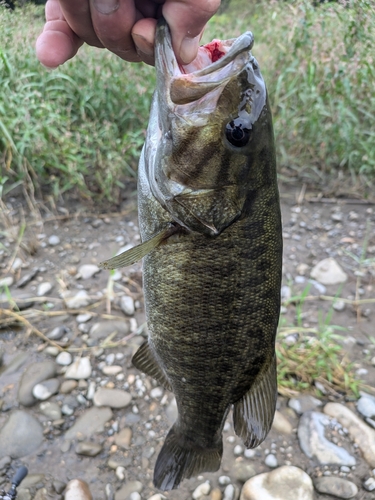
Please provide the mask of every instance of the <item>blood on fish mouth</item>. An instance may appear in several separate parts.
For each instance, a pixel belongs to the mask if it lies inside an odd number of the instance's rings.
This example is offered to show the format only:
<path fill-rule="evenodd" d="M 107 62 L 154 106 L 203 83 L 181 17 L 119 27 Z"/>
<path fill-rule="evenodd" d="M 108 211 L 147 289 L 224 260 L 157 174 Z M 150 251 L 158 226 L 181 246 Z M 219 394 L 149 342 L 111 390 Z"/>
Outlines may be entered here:
<path fill-rule="evenodd" d="M 220 45 L 218 41 L 215 40 L 202 47 L 210 54 L 210 55 L 212 62 L 215 62 L 225 55 L 225 51 L 220 50 Z"/>

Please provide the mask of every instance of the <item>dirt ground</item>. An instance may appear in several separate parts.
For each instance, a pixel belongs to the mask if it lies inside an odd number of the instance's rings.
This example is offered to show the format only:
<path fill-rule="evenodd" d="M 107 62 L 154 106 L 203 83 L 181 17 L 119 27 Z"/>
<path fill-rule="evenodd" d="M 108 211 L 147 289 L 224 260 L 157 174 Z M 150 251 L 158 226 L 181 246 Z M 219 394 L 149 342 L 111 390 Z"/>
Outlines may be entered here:
<path fill-rule="evenodd" d="M 67 333 L 59 342 L 64 347 L 68 345 L 77 350 L 71 354 L 90 356 L 93 373 L 86 382 L 126 389 L 132 396 L 132 403 L 124 409 L 114 409 L 112 418 L 101 431 L 91 436 L 89 440 L 102 446 L 100 453 L 93 457 L 76 454 L 74 443 L 65 444 L 64 433 L 93 404 L 88 399 L 76 407 L 72 416 L 65 415 L 57 426 L 39 411 L 39 403 L 25 409 L 42 423 L 44 431 L 43 442 L 36 452 L 12 462 L 13 469 L 20 463 L 26 464 L 31 474 L 43 474 L 38 484 L 30 487 L 31 495 L 44 484 L 50 493 L 46 498 L 61 498 L 50 488 L 53 480 L 67 481 L 79 477 L 88 482 L 95 500 L 105 499 L 105 485 L 110 484 L 115 492 L 128 481 L 140 481 L 143 486 L 141 498 L 146 499 L 156 492 L 152 484 L 152 473 L 155 460 L 171 423 L 168 412 L 173 414 L 172 394 L 167 393 L 153 398 L 150 393 L 156 384 L 132 367 L 130 359 L 146 331 L 142 292 L 142 264 L 136 264 L 116 275 L 102 270 L 89 279 L 78 279 L 79 267 L 85 264 L 96 264 L 112 256 L 122 247 L 139 242 L 135 193 L 130 188 L 118 210 L 100 213 L 76 200 L 57 203 L 56 207 L 40 208 L 41 217 L 35 217 L 18 198 L 7 199 L 7 212 L 0 221 L 2 234 L 0 241 L 0 278 L 13 276 L 13 283 L 5 290 L 0 290 L 1 325 L 0 332 L 0 350 L 3 354 L 3 366 L 7 367 L 19 352 L 27 352 L 27 359 L 13 373 L 0 375 L 0 429 L 15 408 L 22 408 L 16 396 L 22 374 L 27 366 L 54 357 L 46 352 L 51 345 L 40 333 L 47 335 L 54 327 L 64 325 Z M 343 310 L 334 310 L 329 324 L 344 327 L 342 343 L 360 378 L 375 389 L 375 287 L 375 205 L 365 201 L 349 199 L 325 199 L 298 186 L 281 186 L 284 244 L 283 284 L 287 294 L 300 295 L 306 288 L 312 267 L 326 257 L 333 257 L 348 275 L 345 285 L 329 285 L 324 288 L 312 283 L 303 310 L 303 326 L 307 328 L 318 324 L 332 309 L 332 300 L 319 298 L 338 296 L 346 300 Z M 305 456 L 300 449 L 296 433 L 299 418 L 288 406 L 288 398 L 280 395 L 277 408 L 290 420 L 294 430 L 289 436 L 273 430 L 252 458 L 247 458 L 238 447 L 242 443 L 234 434 L 230 416 L 224 434 L 224 455 L 221 469 L 216 473 L 184 481 L 179 491 L 167 493 L 166 497 L 173 500 L 191 498 L 191 492 L 206 479 L 223 490 L 217 479 L 228 475 L 239 492 L 242 483 L 233 476 L 234 464 L 244 462 L 252 466 L 257 474 L 271 469 L 263 462 L 268 450 L 274 449 L 279 465 L 288 464 L 301 467 L 313 478 L 328 470 L 338 474 L 339 467 L 324 468 Z M 130 334 L 109 338 L 101 353 L 93 350 L 99 346 L 90 343 L 90 327 L 102 319 L 114 320 L 114 316 L 129 323 Z M 373 496 L 362 488 L 363 479 L 370 474 L 370 468 L 348 440 L 344 445 L 358 457 L 358 466 L 346 476 L 361 489 L 358 498 L 370 500 Z M 72 290 L 86 290 L 91 304 L 76 310 L 67 309 L 62 296 Z M 122 366 L 124 379 L 103 375 L 100 365 L 110 353 L 125 355 L 116 362 Z M 87 396 L 87 385 L 81 383 L 68 395 L 59 392 L 49 399 L 63 405 L 67 397 Z M 116 429 L 131 428 L 131 443 L 127 449 L 121 449 L 115 443 Z M 125 316 L 120 306 L 121 295 L 131 296 L 135 302 L 135 315 Z M 284 324 L 295 325 L 296 306 L 288 303 L 283 312 Z M 78 326 L 76 315 L 88 311 L 93 315 L 84 328 Z M 12 316 L 9 304 L 9 294 L 23 310 L 20 316 Z M 120 479 L 108 463 L 112 461 L 125 467 L 124 479 Z M 40 283 L 49 283 L 53 286 L 44 296 L 36 297 Z M 33 278 L 22 287 L 18 286 L 20 280 L 34 269 L 38 269 Z M 9 269 L 16 257 L 23 262 L 18 269 Z M 354 410 L 353 398 L 339 400 Z M 50 236 L 58 236 L 59 242 L 53 245 L 49 243 Z M 318 500 L 327 500 L 331 497 L 315 493 Z M 24 233 L 20 239 L 23 218 L 26 224 Z M 34 303 L 31 307 L 23 308 L 28 300 Z M 332 396 L 323 396 L 322 401 L 332 400 Z M 309 393 L 317 395 L 314 386 Z"/>

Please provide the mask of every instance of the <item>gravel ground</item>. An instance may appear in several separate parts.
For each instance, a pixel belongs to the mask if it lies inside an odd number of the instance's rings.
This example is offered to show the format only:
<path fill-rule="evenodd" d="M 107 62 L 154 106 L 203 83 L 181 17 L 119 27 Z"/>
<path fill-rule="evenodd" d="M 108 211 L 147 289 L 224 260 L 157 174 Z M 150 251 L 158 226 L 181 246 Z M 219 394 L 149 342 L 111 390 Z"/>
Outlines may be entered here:
<path fill-rule="evenodd" d="M 20 486 L 19 500 L 91 498 L 83 489 L 78 498 L 72 494 L 77 482 L 64 489 L 69 481 L 79 478 L 88 483 L 93 499 L 142 500 L 162 498 L 152 485 L 153 466 L 166 434 L 177 415 L 173 396 L 131 366 L 131 357 L 147 334 L 142 293 L 142 271 L 140 263 L 113 273 L 98 270 L 97 263 L 114 255 L 119 249 L 139 242 L 134 198 L 130 194 L 118 214 L 92 214 L 77 202 L 61 206 L 41 219 L 26 214 L 19 199 L 10 198 L 0 220 L 0 419 L 0 488 L 6 486 L 12 473 L 21 463 L 29 467 L 29 475 Z M 304 328 L 316 326 L 332 307 L 332 302 L 321 297 L 339 295 L 330 323 L 344 328 L 341 341 L 358 375 L 368 386 L 360 400 L 338 394 L 318 394 L 315 387 L 305 394 L 289 398 L 280 395 L 274 426 L 264 443 L 255 450 L 246 450 L 234 433 L 230 416 L 224 430 L 224 453 L 221 470 L 182 482 L 181 489 L 164 494 L 169 499 L 253 500 L 258 499 L 328 500 L 332 496 L 369 500 L 375 498 L 375 398 L 371 396 L 375 390 L 375 205 L 353 200 L 317 200 L 307 195 L 297 204 L 300 190 L 282 188 L 282 206 L 284 229 L 283 297 L 287 300 L 282 312 L 285 323 L 293 324 L 297 309 L 287 298 L 302 293 L 310 282 L 309 298 L 302 317 Z M 24 217 L 26 221 L 24 235 L 20 229 Z"/>

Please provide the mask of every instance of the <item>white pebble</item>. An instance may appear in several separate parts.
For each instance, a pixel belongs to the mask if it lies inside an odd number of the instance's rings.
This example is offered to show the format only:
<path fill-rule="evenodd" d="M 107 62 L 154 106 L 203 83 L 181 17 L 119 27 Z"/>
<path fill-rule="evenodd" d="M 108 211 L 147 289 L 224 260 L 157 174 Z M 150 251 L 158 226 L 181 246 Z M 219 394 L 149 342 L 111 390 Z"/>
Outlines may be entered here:
<path fill-rule="evenodd" d="M 54 246 L 58 245 L 60 242 L 60 238 L 56 235 L 51 235 L 48 239 L 48 241 L 49 245 Z"/>
<path fill-rule="evenodd" d="M 9 287 L 13 284 L 14 280 L 13 277 L 9 276 L 10 277 L 7 277 L 0 279 L 0 288 L 3 287 Z"/>
<path fill-rule="evenodd" d="M 141 500 L 141 495 L 137 492 L 132 492 L 129 496 L 129 500 Z"/>
<path fill-rule="evenodd" d="M 211 489 L 210 483 L 207 480 L 207 482 L 200 484 L 194 491 L 192 495 L 193 500 L 197 500 L 204 496 L 209 494 Z"/>
<path fill-rule="evenodd" d="M 244 456 L 247 458 L 255 458 L 253 457 L 257 454 L 256 453 L 255 449 L 246 449 L 244 452 Z"/>
<path fill-rule="evenodd" d="M 41 297 L 47 294 L 52 290 L 53 286 L 51 283 L 47 282 L 44 282 L 40 284 L 37 289 L 37 296 L 40 297 Z"/>
<path fill-rule="evenodd" d="M 93 316 L 91 313 L 84 313 L 77 315 L 76 319 L 77 323 L 85 323 L 90 320 Z"/>
<path fill-rule="evenodd" d="M 134 315 L 135 311 L 135 307 L 133 298 L 129 296 L 122 296 L 120 300 L 120 306 L 125 315 L 130 316 Z"/>
<path fill-rule="evenodd" d="M 271 468 L 275 468 L 278 466 L 278 462 L 276 456 L 272 454 L 270 454 L 266 456 L 265 461 L 265 465 L 266 465 Z"/>
<path fill-rule="evenodd" d="M 158 387 L 154 387 L 150 392 L 150 396 L 153 398 L 157 399 L 162 397 L 163 393 L 163 392 L 162 388 Z"/>
<path fill-rule="evenodd" d="M 242 455 L 243 451 L 243 449 L 241 445 L 236 445 L 238 446 L 235 446 L 234 450 L 234 454 L 237 456 Z"/>
<path fill-rule="evenodd" d="M 232 484 L 228 484 L 230 485 L 227 485 L 224 491 L 223 500 L 233 500 L 235 495 L 235 489 L 233 485 Z"/>
<path fill-rule="evenodd" d="M 66 366 L 70 365 L 72 362 L 72 356 L 69 352 L 65 351 L 61 352 L 60 352 L 56 358 L 56 361 L 59 365 Z"/>
<path fill-rule="evenodd" d="M 226 485 L 230 484 L 231 480 L 230 477 L 226 476 L 220 476 L 218 480 L 219 484 L 223 486 Z"/>
<path fill-rule="evenodd" d="M 116 475 L 119 480 L 122 481 L 125 479 L 125 467 L 122 466 L 118 466 L 116 469 Z"/>

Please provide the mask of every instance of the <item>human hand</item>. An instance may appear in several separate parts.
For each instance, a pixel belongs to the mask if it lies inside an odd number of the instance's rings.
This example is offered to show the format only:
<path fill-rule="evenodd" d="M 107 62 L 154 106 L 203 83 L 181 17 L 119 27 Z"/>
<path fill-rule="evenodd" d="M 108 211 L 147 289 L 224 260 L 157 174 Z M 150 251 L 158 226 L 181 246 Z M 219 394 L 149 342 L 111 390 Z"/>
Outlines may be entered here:
<path fill-rule="evenodd" d="M 84 42 L 93 46 L 106 48 L 127 61 L 134 62 L 144 61 L 149 64 L 154 64 L 154 42 L 157 19 L 163 14 L 171 30 L 173 47 L 179 62 L 186 65 L 196 57 L 200 39 L 206 23 L 214 14 L 220 5 L 220 0 L 48 0 L 46 4 L 46 22 L 42 33 L 36 43 L 37 57 L 45 67 L 55 68 L 73 57 Z"/>

